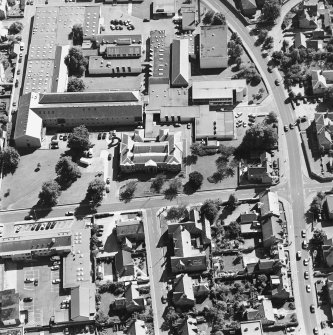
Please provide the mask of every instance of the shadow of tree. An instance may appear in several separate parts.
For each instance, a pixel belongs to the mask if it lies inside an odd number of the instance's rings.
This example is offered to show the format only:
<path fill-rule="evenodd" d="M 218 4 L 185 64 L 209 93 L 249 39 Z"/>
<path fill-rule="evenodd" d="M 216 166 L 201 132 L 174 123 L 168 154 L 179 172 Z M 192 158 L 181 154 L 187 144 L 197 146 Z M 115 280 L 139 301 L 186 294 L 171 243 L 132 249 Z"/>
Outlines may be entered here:
<path fill-rule="evenodd" d="M 189 182 L 188 182 L 184 185 L 183 190 L 186 195 L 190 195 L 196 192 L 199 189 L 197 189 Z"/>
<path fill-rule="evenodd" d="M 30 210 L 29 215 L 32 215 L 34 218 L 36 220 L 47 217 L 52 210 L 52 207 L 47 206 L 42 204 L 43 203 L 39 200 Z"/>
<path fill-rule="evenodd" d="M 86 199 L 88 198 L 84 198 L 80 203 L 78 207 L 75 210 L 75 216 L 77 219 L 81 219 L 88 215 L 88 214 L 92 214 L 97 212 L 96 207 L 99 205 L 95 205 L 91 204 L 89 200 Z"/>
<path fill-rule="evenodd" d="M 187 166 L 193 165 L 197 163 L 198 157 L 199 156 L 193 155 L 189 155 L 183 158 L 183 164 Z"/>

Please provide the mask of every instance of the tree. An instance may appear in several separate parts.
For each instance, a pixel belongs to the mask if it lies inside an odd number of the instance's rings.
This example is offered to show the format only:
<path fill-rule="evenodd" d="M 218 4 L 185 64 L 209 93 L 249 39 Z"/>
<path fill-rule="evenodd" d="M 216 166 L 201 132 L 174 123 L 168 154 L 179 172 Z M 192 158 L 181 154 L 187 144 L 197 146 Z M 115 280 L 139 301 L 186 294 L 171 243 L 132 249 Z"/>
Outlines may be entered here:
<path fill-rule="evenodd" d="M 70 135 L 69 133 L 68 142 L 68 147 L 74 150 L 84 151 L 89 149 L 91 144 L 89 140 L 89 133 L 85 125 L 81 125 L 79 126 L 74 128 L 72 133 Z"/>
<path fill-rule="evenodd" d="M 101 178 L 96 178 L 90 182 L 88 186 L 86 197 L 87 200 L 89 201 L 95 206 L 100 204 L 103 198 L 103 195 L 105 187 L 105 183 L 103 179 Z"/>
<path fill-rule="evenodd" d="M 203 24 L 206 25 L 210 25 L 212 22 L 214 15 L 215 14 L 213 10 L 208 10 L 202 20 Z"/>
<path fill-rule="evenodd" d="M 230 39 L 231 40 L 235 42 L 237 44 L 242 44 L 241 38 L 239 36 L 237 32 L 232 32 Z"/>
<path fill-rule="evenodd" d="M 12 147 L 7 147 L 7 148 L 0 152 L 0 168 L 2 165 L 3 172 L 5 175 L 9 173 L 14 173 L 18 165 L 20 160 L 20 156 L 16 149 Z"/>
<path fill-rule="evenodd" d="M 235 239 L 239 238 L 240 234 L 241 234 L 241 230 L 239 222 L 233 221 L 224 229 L 226 229 L 228 237 L 231 239 Z"/>
<path fill-rule="evenodd" d="M 266 125 L 275 124 L 273 123 L 278 123 L 278 118 L 277 114 L 273 111 L 272 111 L 266 116 L 264 121 Z"/>
<path fill-rule="evenodd" d="M 262 9 L 261 20 L 266 22 L 271 21 L 272 23 L 280 16 L 281 6 L 279 0 L 266 0 Z"/>
<path fill-rule="evenodd" d="M 249 152 L 254 150 L 263 151 L 272 150 L 270 149 L 274 148 L 278 140 L 278 136 L 276 131 L 271 125 L 267 125 L 260 123 L 258 123 L 247 130 L 240 145 L 236 150 L 237 155 L 241 157 L 246 156 Z"/>
<path fill-rule="evenodd" d="M 53 206 L 57 204 L 57 200 L 61 193 L 60 186 L 56 181 L 52 180 L 46 182 L 44 182 L 42 186 L 42 188 L 39 194 L 39 198 L 41 203 L 44 205 L 49 206 Z"/>
<path fill-rule="evenodd" d="M 194 171 L 189 174 L 189 182 L 192 187 L 196 190 L 200 189 L 201 186 L 203 181 L 203 175 L 197 171 Z"/>
<path fill-rule="evenodd" d="M 322 209 L 322 200 L 317 196 L 315 196 L 310 206 L 310 209 L 313 214 L 316 215 L 320 214 Z"/>
<path fill-rule="evenodd" d="M 232 60 L 234 60 L 239 57 L 243 54 L 243 49 L 241 45 L 240 44 L 236 44 L 236 42 L 232 41 L 231 40 L 228 44 L 228 54 Z"/>
<path fill-rule="evenodd" d="M 177 322 L 178 321 L 180 317 L 178 313 L 175 311 L 174 307 L 170 306 L 166 308 L 168 309 L 167 310 L 164 316 L 164 319 L 165 321 L 163 325 L 163 330 L 167 330 L 171 329 L 176 326 Z"/>
<path fill-rule="evenodd" d="M 127 202 L 131 200 L 133 198 L 135 190 L 136 190 L 136 183 L 135 181 L 131 181 L 127 183 L 124 189 L 120 194 L 120 199 L 125 201 Z"/>
<path fill-rule="evenodd" d="M 168 189 L 165 190 L 164 193 L 166 199 L 171 199 L 175 198 L 178 194 L 182 185 L 182 183 L 180 179 L 178 178 L 174 178 L 174 179 L 170 181 Z"/>
<path fill-rule="evenodd" d="M 259 274 L 257 278 L 257 280 L 261 283 L 267 282 L 268 279 L 266 275 L 264 274 Z"/>
<path fill-rule="evenodd" d="M 81 172 L 79 169 L 78 165 L 74 162 L 73 162 L 71 157 L 65 156 L 67 157 L 61 157 L 57 163 L 55 167 L 55 171 L 58 177 L 59 183 L 64 185 L 68 185 L 75 181 L 79 178 L 81 177 Z"/>
<path fill-rule="evenodd" d="M 318 228 L 313 231 L 313 235 L 312 242 L 317 245 L 323 245 L 325 240 L 327 236 L 325 232 L 321 229 L 318 229 Z"/>
<path fill-rule="evenodd" d="M 0 124 L 2 124 L 6 125 L 7 124 L 9 120 L 8 121 L 8 116 L 6 115 L 0 115 Z"/>
<path fill-rule="evenodd" d="M 268 31 L 267 29 L 263 29 L 259 32 L 257 41 L 258 43 L 256 44 L 262 44 L 268 35 Z"/>
<path fill-rule="evenodd" d="M 206 219 L 210 221 L 212 224 L 219 210 L 219 205 L 218 201 L 217 201 L 209 199 L 205 201 L 201 208 L 201 214 L 203 214 L 206 218 Z"/>
<path fill-rule="evenodd" d="M 274 40 L 272 36 L 268 36 L 265 40 L 262 46 L 262 49 L 265 50 L 272 49 L 274 45 Z"/>
<path fill-rule="evenodd" d="M 233 193 L 231 194 L 230 195 L 228 201 L 228 205 L 233 208 L 235 208 L 238 202 L 238 200 L 237 196 Z"/>
<path fill-rule="evenodd" d="M 85 58 L 82 53 L 82 49 L 77 46 L 75 46 L 71 48 L 70 47 L 68 55 L 65 58 L 65 63 L 68 69 L 69 76 L 73 76 L 81 77 L 85 71 L 86 69 L 87 64 L 87 60 Z"/>
<path fill-rule="evenodd" d="M 175 206 L 177 207 L 172 207 L 168 209 L 167 214 L 165 218 L 168 220 L 179 220 L 188 216 L 188 212 L 186 208 L 186 206 Z"/>
<path fill-rule="evenodd" d="M 72 33 L 73 45 L 82 45 L 83 41 L 83 29 L 81 24 L 75 24 L 72 29 Z"/>
<path fill-rule="evenodd" d="M 233 79 L 238 79 L 242 78 L 246 79 L 247 83 L 251 83 L 254 86 L 259 84 L 261 80 L 261 78 L 253 64 L 250 64 L 252 65 L 246 67 L 240 71 L 240 72 L 233 76 Z"/>
<path fill-rule="evenodd" d="M 224 15 L 225 14 L 223 14 L 219 12 L 217 12 L 213 17 L 211 24 L 214 25 L 225 25 L 226 23 L 226 19 Z"/>
<path fill-rule="evenodd" d="M 8 29 L 8 33 L 11 35 L 15 35 L 19 33 L 23 30 L 23 24 L 20 22 L 15 22 L 11 24 Z"/>
<path fill-rule="evenodd" d="M 151 186 L 154 191 L 158 193 L 160 192 L 165 182 L 166 178 L 166 176 L 162 174 L 160 174 L 156 176 L 156 177 L 152 182 Z"/>
<path fill-rule="evenodd" d="M 85 89 L 85 85 L 82 79 L 74 77 L 71 77 L 68 82 L 67 87 L 67 92 L 83 92 Z"/>

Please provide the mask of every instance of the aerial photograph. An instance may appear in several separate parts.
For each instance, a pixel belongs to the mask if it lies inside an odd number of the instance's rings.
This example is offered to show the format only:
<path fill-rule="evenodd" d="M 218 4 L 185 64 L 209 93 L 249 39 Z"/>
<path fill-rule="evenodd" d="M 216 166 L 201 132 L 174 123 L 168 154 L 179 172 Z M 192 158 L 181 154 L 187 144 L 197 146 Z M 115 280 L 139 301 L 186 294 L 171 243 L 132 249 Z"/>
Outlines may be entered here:
<path fill-rule="evenodd" d="M 0 335 L 333 335 L 333 0 L 0 0 Z"/>

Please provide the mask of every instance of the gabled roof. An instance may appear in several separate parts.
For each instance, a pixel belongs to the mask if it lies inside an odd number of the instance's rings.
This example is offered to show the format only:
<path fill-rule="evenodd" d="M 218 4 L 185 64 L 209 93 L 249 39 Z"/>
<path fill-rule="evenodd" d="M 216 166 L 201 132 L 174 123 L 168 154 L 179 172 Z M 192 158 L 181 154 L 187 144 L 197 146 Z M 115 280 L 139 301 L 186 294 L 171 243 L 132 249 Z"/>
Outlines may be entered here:
<path fill-rule="evenodd" d="M 126 333 L 128 335 L 146 335 L 146 329 L 145 322 L 142 320 L 141 320 L 138 319 L 131 323 L 131 324 L 128 329 Z"/>
<path fill-rule="evenodd" d="M 260 203 L 260 212 L 261 216 L 266 216 L 264 215 L 271 214 L 276 216 L 280 216 L 279 204 L 278 195 L 276 192 L 266 191 L 265 193 L 261 195 L 259 199 Z"/>
<path fill-rule="evenodd" d="M 122 249 L 116 254 L 115 259 L 115 263 L 116 271 L 119 272 L 119 276 L 121 277 L 132 276 L 134 275 L 134 265 L 133 260 L 131 256 L 131 252 Z"/>
<path fill-rule="evenodd" d="M 242 9 L 243 10 L 256 10 L 257 8 L 256 1 L 254 0 L 242 0 L 240 1 L 240 5 Z"/>
<path fill-rule="evenodd" d="M 192 279 L 186 274 L 181 274 L 177 279 L 176 277 L 176 281 L 175 285 L 173 289 L 173 300 L 176 305 L 178 301 L 182 299 L 193 300 L 194 303 L 194 295 L 192 283 Z"/>
<path fill-rule="evenodd" d="M 187 86 L 189 82 L 189 67 L 188 52 L 189 44 L 188 39 L 174 39 L 172 45 L 172 58 L 171 81 L 172 86 Z"/>
<path fill-rule="evenodd" d="M 306 48 L 306 36 L 301 32 L 297 32 L 295 35 L 294 39 L 295 47 L 297 48 L 302 47 Z"/>

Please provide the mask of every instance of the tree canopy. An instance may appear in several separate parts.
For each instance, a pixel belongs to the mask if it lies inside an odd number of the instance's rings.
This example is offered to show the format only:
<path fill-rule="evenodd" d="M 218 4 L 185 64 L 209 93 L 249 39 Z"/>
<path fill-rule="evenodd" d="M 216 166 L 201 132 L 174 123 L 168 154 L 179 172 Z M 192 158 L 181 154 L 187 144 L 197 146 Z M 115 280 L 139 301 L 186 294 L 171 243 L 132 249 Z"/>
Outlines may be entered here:
<path fill-rule="evenodd" d="M 11 35 L 15 35 L 19 33 L 23 30 L 23 24 L 20 22 L 14 22 L 9 26 L 8 31 L 8 33 Z"/>
<path fill-rule="evenodd" d="M 105 187 L 105 183 L 103 179 L 101 178 L 96 178 L 90 182 L 88 186 L 86 197 L 87 200 L 91 202 L 93 206 L 96 206 L 100 204 L 103 198 L 103 195 Z"/>
<path fill-rule="evenodd" d="M 71 77 L 68 81 L 67 88 L 67 92 L 83 92 L 85 89 L 85 85 L 82 79 L 74 77 Z"/>
<path fill-rule="evenodd" d="M 156 177 L 152 182 L 151 187 L 155 192 L 159 193 L 161 190 L 165 182 L 166 176 L 162 174 L 160 174 L 156 176 Z"/>
<path fill-rule="evenodd" d="M 81 24 L 74 24 L 74 25 L 72 29 L 72 33 L 73 45 L 82 45 L 83 41 L 83 29 Z"/>
<path fill-rule="evenodd" d="M 20 160 L 20 156 L 16 149 L 12 147 L 8 147 L 1 151 L 0 154 L 0 168 L 2 164 L 3 172 L 5 175 L 9 173 L 14 173 L 18 165 Z"/>
<path fill-rule="evenodd" d="M 247 156 L 249 152 L 256 150 L 260 152 L 270 150 L 274 148 L 277 143 L 278 139 L 278 135 L 276 129 L 270 125 L 266 125 L 262 123 L 258 123 L 253 126 L 247 130 L 240 145 L 236 150 L 236 155 L 242 157 Z"/>
<path fill-rule="evenodd" d="M 194 171 L 189 174 L 189 182 L 192 187 L 196 190 L 200 189 L 203 181 L 203 175 L 197 171 Z"/>
<path fill-rule="evenodd" d="M 321 229 L 318 229 L 318 228 L 313 231 L 313 235 L 312 242 L 315 244 L 319 245 L 323 245 L 326 237 L 327 236 L 325 232 Z"/>
<path fill-rule="evenodd" d="M 251 85 L 255 86 L 259 84 L 261 80 L 261 77 L 257 71 L 253 63 L 252 65 L 243 68 L 240 72 L 233 76 L 233 79 L 240 79 L 242 78 L 246 79 L 247 83 L 251 83 Z"/>
<path fill-rule="evenodd" d="M 265 118 L 264 123 L 265 121 L 265 124 L 269 125 L 271 124 L 278 123 L 278 118 L 277 114 L 273 111 L 271 111 Z"/>
<path fill-rule="evenodd" d="M 74 76 L 81 77 L 84 73 L 86 69 L 87 63 L 88 65 L 87 61 L 83 55 L 81 47 L 75 46 L 71 48 L 70 47 L 68 55 L 65 58 L 65 63 L 67 67 L 69 76 Z"/>
<path fill-rule="evenodd" d="M 202 21 L 204 25 L 224 25 L 226 24 L 226 20 L 225 16 L 221 13 L 219 12 L 215 12 L 212 10 L 208 10 L 205 15 Z"/>
<path fill-rule="evenodd" d="M 131 181 L 127 183 L 124 189 L 120 194 L 120 199 L 128 202 L 129 201 L 133 198 L 135 190 L 136 190 L 136 183 L 135 181 Z"/>
<path fill-rule="evenodd" d="M 178 195 L 178 191 L 179 192 L 182 185 L 182 183 L 180 179 L 178 178 L 174 178 L 169 182 L 169 186 L 168 189 L 165 190 L 164 193 L 166 199 L 170 199 L 170 200 L 174 198 Z"/>
<path fill-rule="evenodd" d="M 218 201 L 214 200 L 208 199 L 203 204 L 201 208 L 201 213 L 211 222 L 212 224 L 219 210 L 219 205 Z"/>
<path fill-rule="evenodd" d="M 44 205 L 49 206 L 53 206 L 57 204 L 57 200 L 59 196 L 61 193 L 60 186 L 56 181 L 52 180 L 49 181 L 45 182 L 44 182 L 42 186 L 42 188 L 39 194 L 39 198 L 41 203 Z"/>
<path fill-rule="evenodd" d="M 87 150 L 89 149 L 91 144 L 89 140 L 89 133 L 85 125 L 81 125 L 79 126 L 74 128 L 72 133 L 70 135 L 69 133 L 68 142 L 68 147 L 74 150 L 78 150 L 82 151 Z"/>
<path fill-rule="evenodd" d="M 281 9 L 281 5 L 279 1 L 280 0 L 266 0 L 263 7 L 261 13 L 262 11 L 261 20 L 264 21 L 269 21 L 274 22 L 280 15 Z"/>
<path fill-rule="evenodd" d="M 59 183 L 65 185 L 71 184 L 73 182 L 77 180 L 77 178 L 81 177 L 81 172 L 79 169 L 78 165 L 74 162 L 73 162 L 71 157 L 65 156 L 67 157 L 61 157 L 57 163 L 55 167 L 55 171 L 58 177 Z"/>
<path fill-rule="evenodd" d="M 186 206 L 176 206 L 168 209 L 166 217 L 167 220 L 179 220 L 188 216 L 188 212 L 186 208 Z"/>

